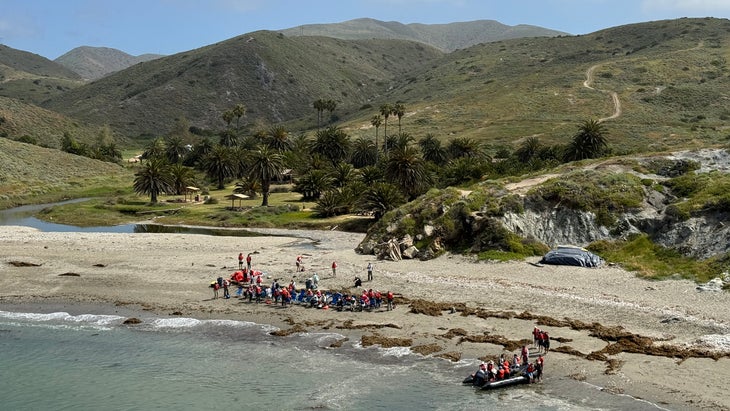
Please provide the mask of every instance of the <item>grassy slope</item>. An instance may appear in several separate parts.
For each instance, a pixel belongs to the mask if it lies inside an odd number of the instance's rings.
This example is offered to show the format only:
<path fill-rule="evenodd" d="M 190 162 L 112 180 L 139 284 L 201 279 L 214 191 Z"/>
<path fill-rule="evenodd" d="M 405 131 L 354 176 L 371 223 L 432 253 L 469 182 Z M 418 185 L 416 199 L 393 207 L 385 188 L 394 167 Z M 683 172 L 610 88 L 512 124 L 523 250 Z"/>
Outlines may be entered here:
<path fill-rule="evenodd" d="M 0 45 L 0 96 L 15 98 L 28 103 L 38 104 L 43 101 L 82 84 L 80 77 L 72 71 L 52 61 L 38 55 Z"/>
<path fill-rule="evenodd" d="M 10 139 L 16 139 L 23 136 L 30 136 L 36 139 L 39 145 L 56 148 L 60 147 L 60 143 L 64 132 L 68 132 L 77 140 L 91 145 L 95 140 L 100 128 L 82 124 L 61 114 L 13 99 L 0 96 L 0 120 L 0 136 L 5 136 Z"/>
<path fill-rule="evenodd" d="M 594 88 L 618 92 L 624 115 L 606 122 L 612 146 L 621 152 L 666 150 L 681 147 L 695 147 L 722 143 L 727 140 L 725 128 L 729 113 L 723 102 L 730 93 L 726 60 L 730 50 L 729 34 L 730 21 L 714 19 L 681 19 L 613 28 L 584 36 L 523 39 L 484 44 L 449 54 L 431 66 L 410 74 L 385 98 L 390 101 L 404 101 L 408 112 L 402 121 L 404 130 L 418 138 L 430 132 L 445 140 L 454 136 L 475 138 L 493 145 L 515 145 L 528 136 L 538 136 L 543 143 L 565 143 L 573 136 L 580 122 L 609 116 L 614 112 L 609 94 L 585 88 L 586 72 L 596 64 Z M 368 116 L 350 121 L 348 130 L 355 136 L 375 134 L 368 127 Z"/>
<path fill-rule="evenodd" d="M 69 154 L 60 151 L 12 141 L 4 138 L 0 138 L 0 162 L 3 166 L 0 170 L 0 208 L 31 202 L 52 201 L 64 198 L 107 194 L 130 191 L 132 184 L 132 173 L 119 165 L 103 162 Z"/>

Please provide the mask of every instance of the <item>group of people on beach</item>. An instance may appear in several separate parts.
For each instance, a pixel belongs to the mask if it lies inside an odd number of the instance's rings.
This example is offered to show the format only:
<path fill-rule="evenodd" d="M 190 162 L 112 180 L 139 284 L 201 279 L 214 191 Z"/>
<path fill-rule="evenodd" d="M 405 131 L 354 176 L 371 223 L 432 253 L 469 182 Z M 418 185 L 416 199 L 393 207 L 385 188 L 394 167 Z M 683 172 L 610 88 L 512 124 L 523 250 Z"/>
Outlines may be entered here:
<path fill-rule="evenodd" d="M 269 286 L 263 284 L 264 272 L 252 269 L 252 260 L 251 253 L 244 257 L 244 253 L 239 253 L 238 258 L 239 265 L 238 270 L 232 273 L 229 278 L 218 277 L 210 286 L 213 290 L 213 299 L 220 298 L 220 289 L 223 293 L 223 298 L 227 299 L 231 298 L 230 288 L 236 287 L 235 296 L 252 302 L 274 304 L 285 306 L 296 304 L 312 307 L 327 309 L 332 307 L 341 311 L 345 310 L 358 311 L 371 311 L 385 306 L 389 311 L 395 308 L 394 295 L 390 290 L 383 294 L 379 290 L 363 289 L 361 294 L 354 293 L 332 292 L 319 289 L 319 275 L 315 272 L 305 280 L 304 288 L 298 288 L 293 277 L 288 285 L 282 285 L 276 277 Z M 295 261 L 297 273 L 304 271 L 303 256 L 299 255 Z M 368 275 L 368 280 L 372 282 L 374 266 L 369 262 L 366 268 Z M 355 288 L 362 288 L 362 281 L 359 277 L 355 277 Z M 332 277 L 336 276 L 337 263 L 332 261 Z"/>

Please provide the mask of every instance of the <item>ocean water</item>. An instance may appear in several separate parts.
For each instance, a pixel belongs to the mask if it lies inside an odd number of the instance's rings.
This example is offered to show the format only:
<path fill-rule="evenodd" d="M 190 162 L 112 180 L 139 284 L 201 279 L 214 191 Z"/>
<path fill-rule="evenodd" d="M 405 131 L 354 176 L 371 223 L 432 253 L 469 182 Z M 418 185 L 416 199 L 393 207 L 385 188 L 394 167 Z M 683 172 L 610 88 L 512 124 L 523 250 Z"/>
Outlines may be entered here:
<path fill-rule="evenodd" d="M 327 348 L 342 335 L 322 333 L 304 333 L 283 337 L 270 336 L 274 327 L 242 321 L 140 316 L 142 324 L 131 326 L 123 325 L 124 317 L 109 315 L 55 313 L 27 313 L 0 311 L 0 403 L 3 410 L 210 410 L 227 409 L 250 410 L 482 410 L 497 408 L 501 410 L 657 410 L 655 405 L 629 397 L 612 395 L 571 379 L 550 378 L 548 358 L 544 383 L 511 387 L 496 391 L 479 391 L 461 384 L 462 379 L 478 367 L 475 359 L 457 363 L 413 354 L 407 348 L 389 349 L 359 346 L 358 342 L 348 341 L 339 348 Z"/>

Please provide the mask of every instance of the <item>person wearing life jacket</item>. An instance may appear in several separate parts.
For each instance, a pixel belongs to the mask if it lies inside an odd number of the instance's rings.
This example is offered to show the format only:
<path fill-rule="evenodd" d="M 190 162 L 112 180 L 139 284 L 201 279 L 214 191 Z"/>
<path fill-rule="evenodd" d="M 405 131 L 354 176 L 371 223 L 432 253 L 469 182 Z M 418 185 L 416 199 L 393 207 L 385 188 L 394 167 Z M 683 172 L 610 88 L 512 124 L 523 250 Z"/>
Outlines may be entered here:
<path fill-rule="evenodd" d="M 529 361 L 529 351 L 527 345 L 523 345 L 522 348 L 521 353 L 522 359 L 522 363 L 527 364 Z"/>
<path fill-rule="evenodd" d="M 529 363 L 527 366 L 526 372 L 525 376 L 526 375 L 531 383 L 534 382 L 534 367 L 532 363 Z"/>
<path fill-rule="evenodd" d="M 281 291 L 281 302 L 282 306 L 286 306 L 290 303 L 291 299 L 291 296 L 288 289 L 286 288 L 282 288 Z"/>
<path fill-rule="evenodd" d="M 394 295 L 391 291 L 387 291 L 386 295 L 387 303 L 387 310 L 389 311 L 393 309 L 394 307 L 393 300 L 394 302 Z"/>
<path fill-rule="evenodd" d="M 544 359 L 542 355 L 543 354 L 540 354 L 535 362 L 535 378 L 537 381 L 541 381 L 544 365 Z"/>
<path fill-rule="evenodd" d="M 535 348 L 539 348 L 539 342 L 540 334 L 541 330 L 536 326 L 535 326 L 532 332 L 533 338 L 533 347 Z"/>
<path fill-rule="evenodd" d="M 509 374 L 505 372 L 505 368 L 504 367 L 500 367 L 498 372 L 497 375 L 497 380 L 501 380 L 505 379 L 508 375 Z"/>
<path fill-rule="evenodd" d="M 239 265 L 239 269 L 242 269 L 243 267 L 243 262 L 244 258 L 243 253 L 239 253 L 238 257 Z"/>

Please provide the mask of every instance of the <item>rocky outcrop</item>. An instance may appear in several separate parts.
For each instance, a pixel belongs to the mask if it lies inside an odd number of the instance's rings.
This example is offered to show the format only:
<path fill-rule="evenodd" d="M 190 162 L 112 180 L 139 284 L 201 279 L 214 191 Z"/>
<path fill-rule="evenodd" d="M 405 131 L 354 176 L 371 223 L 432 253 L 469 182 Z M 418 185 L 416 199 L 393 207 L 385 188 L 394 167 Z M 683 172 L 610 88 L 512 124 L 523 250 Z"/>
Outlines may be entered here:
<path fill-rule="evenodd" d="M 603 215 L 567 206 L 559 198 L 524 195 L 530 189 L 545 183 L 547 179 L 535 179 L 537 185 L 526 188 L 525 184 L 516 184 L 523 189 L 518 195 L 494 185 L 485 188 L 476 186 L 472 195 L 485 203 L 475 208 L 475 201 L 447 189 L 433 192 L 404 209 L 388 214 L 380 224 L 373 227 L 356 251 L 376 255 L 380 258 L 433 258 L 445 249 L 456 249 L 478 252 L 489 250 L 514 251 L 516 241 L 524 245 L 536 242 L 552 248 L 562 245 L 586 246 L 600 240 L 624 240 L 636 234 L 648 236 L 654 243 L 677 251 L 685 256 L 703 259 L 730 253 L 730 212 L 722 211 L 730 207 L 695 207 L 689 214 L 676 206 L 684 200 L 673 197 L 671 185 L 662 182 L 695 170 L 700 173 L 716 170 L 723 172 L 730 171 L 730 154 L 724 150 L 701 150 L 696 152 L 675 153 L 671 156 L 634 159 L 639 164 L 628 167 L 617 164 L 595 164 L 588 167 L 592 172 L 612 176 L 620 174 L 631 175 L 633 179 L 626 178 L 619 184 L 597 190 L 598 208 L 603 207 Z M 603 195 L 611 199 L 611 193 L 624 193 L 638 193 L 639 202 L 618 212 L 610 205 L 601 203 Z M 654 169 L 655 174 L 642 174 L 635 169 Z M 566 185 L 566 191 L 577 186 Z"/>

